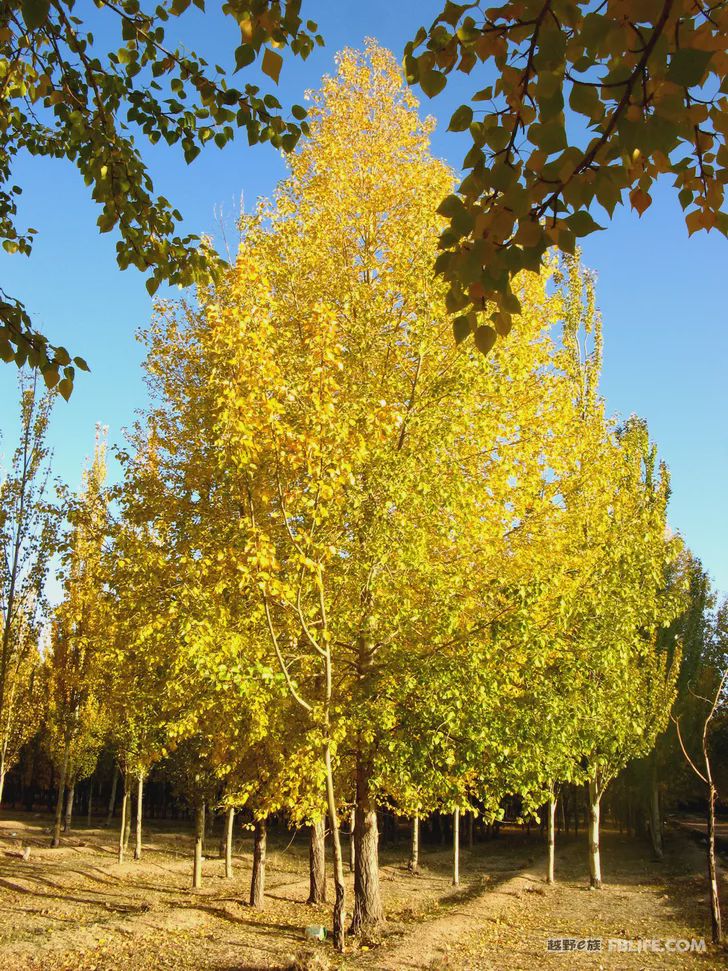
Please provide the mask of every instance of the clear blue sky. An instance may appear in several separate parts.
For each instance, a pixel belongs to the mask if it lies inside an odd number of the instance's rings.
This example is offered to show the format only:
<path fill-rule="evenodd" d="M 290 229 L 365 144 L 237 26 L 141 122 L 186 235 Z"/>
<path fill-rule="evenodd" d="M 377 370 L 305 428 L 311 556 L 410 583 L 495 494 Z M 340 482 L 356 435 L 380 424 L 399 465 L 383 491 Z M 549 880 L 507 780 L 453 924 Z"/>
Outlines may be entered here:
<path fill-rule="evenodd" d="M 646 419 L 672 474 L 671 526 L 681 532 L 723 591 L 728 591 L 728 524 L 724 510 L 728 472 L 728 310 L 726 304 L 728 241 L 714 233 L 688 237 L 677 201 L 667 183 L 656 192 L 654 202 L 642 219 L 620 208 L 606 231 L 584 240 L 584 258 L 599 274 L 598 296 L 605 323 L 604 391 L 610 411 L 626 416 L 634 411 Z M 76 170 L 63 162 L 22 159 L 13 176 L 24 188 L 19 221 L 40 230 L 32 258 L 0 256 L 0 279 L 5 290 L 22 298 L 44 331 L 90 361 L 92 374 L 80 375 L 70 404 L 58 404 L 51 430 L 57 474 L 77 486 L 84 459 L 92 450 L 95 422 L 109 424 L 111 442 L 118 442 L 145 397 L 139 366 L 142 354 L 133 333 L 149 319 L 151 306 L 141 273 L 116 269 L 113 235 L 99 236 L 95 224 L 97 212 Z M 222 208 L 231 229 L 242 192 L 249 209 L 258 195 L 268 195 L 285 170 L 283 162 L 269 145 L 249 149 L 244 136 L 222 151 L 210 146 L 189 168 L 167 148 L 144 149 L 157 179 L 157 189 L 182 209 L 188 230 L 220 237 L 214 209 Z M 438 2 L 369 0 L 366 4 L 345 0 L 304 0 L 304 15 L 317 20 L 328 44 L 304 63 L 286 57 L 278 94 L 283 102 L 301 101 L 301 90 L 318 87 L 322 74 L 332 72 L 334 53 L 344 46 L 360 47 L 370 35 L 400 56 L 405 42 L 421 23 L 430 24 Z M 218 63 L 230 64 L 237 29 L 218 15 L 193 15 L 180 21 L 180 39 Z M 438 98 L 422 107 L 439 121 L 433 151 L 457 167 L 463 155 L 463 138 L 444 131 L 464 84 L 457 80 Z M 16 395 L 14 366 L 0 366 L 0 429 L 11 434 Z"/>

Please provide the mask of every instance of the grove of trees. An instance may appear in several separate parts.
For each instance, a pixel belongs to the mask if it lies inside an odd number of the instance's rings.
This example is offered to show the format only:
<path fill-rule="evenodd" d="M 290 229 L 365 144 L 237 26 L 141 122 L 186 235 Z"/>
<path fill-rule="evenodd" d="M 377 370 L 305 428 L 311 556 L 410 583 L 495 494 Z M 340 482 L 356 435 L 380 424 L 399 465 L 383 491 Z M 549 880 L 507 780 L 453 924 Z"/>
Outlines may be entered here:
<path fill-rule="evenodd" d="M 681 760 L 673 712 L 685 747 L 698 746 L 714 803 L 709 734 L 725 713 L 726 624 L 700 565 L 668 525 L 669 475 L 641 418 L 610 418 L 599 390 L 603 337 L 593 278 L 576 253 L 548 254 L 538 273 L 520 272 L 511 281 L 520 308 L 519 341 L 507 344 L 476 330 L 481 346 L 453 340 L 450 284 L 431 270 L 448 216 L 437 204 L 456 190 L 455 174 L 429 152 L 430 131 L 391 54 L 371 42 L 363 53 L 345 49 L 307 111 L 307 137 L 289 157 L 288 177 L 241 222 L 238 259 L 187 300 L 159 302 L 144 336 L 149 400 L 117 455 L 123 472 L 119 484 L 106 485 L 106 442 L 100 430 L 79 494 L 49 498 L 46 428 L 57 389 L 41 395 L 37 382 L 22 384 L 21 443 L 2 484 L 0 587 L 3 629 L 0 705 L 3 779 L 39 726 L 56 775 L 55 846 L 71 826 L 75 792 L 96 770 L 102 752 L 111 753 L 124 779 L 118 859 L 124 860 L 134 816 L 135 860 L 142 856 L 144 791 L 150 772 L 162 770 L 196 821 L 192 885 L 201 886 L 206 814 L 224 814 L 227 874 L 236 812 L 256 833 L 250 904 L 264 906 L 267 825 L 272 817 L 311 829 L 311 902 L 324 900 L 327 835 L 332 860 L 334 945 L 343 950 L 347 933 L 373 934 L 385 920 L 378 866 L 378 810 L 411 819 L 416 870 L 418 824 L 433 813 L 454 814 L 456 883 L 459 820 L 501 818 L 505 798 L 516 799 L 523 819 L 547 814 L 550 881 L 554 881 L 555 810 L 562 791 L 583 792 L 588 803 L 590 886 L 601 888 L 600 821 L 605 797 L 642 789 L 656 853 L 662 845 L 660 784 Z M 342 823 L 353 828 L 354 900 L 347 901 Z M 44 601 L 45 580 L 53 562 L 61 575 L 63 596 L 52 610 Z"/>

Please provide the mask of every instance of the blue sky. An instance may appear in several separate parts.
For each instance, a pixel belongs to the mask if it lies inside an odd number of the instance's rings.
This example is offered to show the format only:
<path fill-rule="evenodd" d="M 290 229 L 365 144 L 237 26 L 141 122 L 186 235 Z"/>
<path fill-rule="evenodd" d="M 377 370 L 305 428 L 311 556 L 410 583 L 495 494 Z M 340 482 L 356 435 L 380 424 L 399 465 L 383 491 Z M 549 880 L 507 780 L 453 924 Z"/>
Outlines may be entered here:
<path fill-rule="evenodd" d="M 598 272 L 598 297 L 605 324 L 604 392 L 610 411 L 626 416 L 634 412 L 645 418 L 672 473 L 671 525 L 683 535 L 723 591 L 728 591 L 728 523 L 724 511 L 728 474 L 728 313 L 725 296 L 728 273 L 728 240 L 714 233 L 688 237 L 677 200 L 667 182 L 656 190 L 653 205 L 642 218 L 620 208 L 606 230 L 584 240 L 584 261 Z M 24 187 L 18 221 L 40 230 L 31 259 L 0 254 L 0 278 L 6 291 L 22 298 L 43 331 L 89 361 L 93 373 L 80 376 L 70 404 L 58 404 L 51 434 L 57 474 L 75 486 L 93 445 L 95 422 L 108 424 L 110 441 L 118 442 L 145 397 L 139 366 L 143 353 L 133 334 L 149 319 L 151 305 L 141 273 L 116 269 L 113 235 L 99 236 L 95 224 L 98 213 L 77 171 L 70 164 L 21 158 L 13 180 Z M 285 170 L 283 161 L 269 145 L 249 149 L 244 136 L 222 151 L 209 146 L 189 168 L 175 153 L 163 147 L 143 148 L 156 179 L 156 187 L 183 211 L 186 230 L 221 237 L 216 211 L 221 211 L 230 233 L 242 194 L 248 209 L 259 195 L 268 195 Z M 400 56 L 405 43 L 420 24 L 430 24 L 438 2 L 326 0 L 304 0 L 303 15 L 317 20 L 327 43 L 304 63 L 286 57 L 277 94 L 284 103 L 300 102 L 303 89 L 318 87 L 322 74 L 333 72 L 333 56 L 342 46 L 361 47 L 370 35 Z M 217 15 L 180 20 L 179 37 L 218 63 L 229 64 L 237 38 L 235 27 Z M 468 84 L 458 78 L 432 103 L 423 98 L 422 111 L 439 119 L 432 149 L 456 168 L 463 157 L 463 137 L 445 131 L 450 115 Z M 16 395 L 14 367 L 0 367 L 0 428 L 6 438 L 0 447 L 5 454 L 11 444 Z"/>

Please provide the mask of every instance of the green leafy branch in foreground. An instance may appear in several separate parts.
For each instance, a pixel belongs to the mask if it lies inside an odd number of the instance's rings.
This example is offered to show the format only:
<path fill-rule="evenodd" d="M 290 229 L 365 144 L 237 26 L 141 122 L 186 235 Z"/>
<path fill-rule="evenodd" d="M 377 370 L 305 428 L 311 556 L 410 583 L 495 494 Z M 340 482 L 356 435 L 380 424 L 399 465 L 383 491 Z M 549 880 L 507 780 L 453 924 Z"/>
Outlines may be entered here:
<path fill-rule="evenodd" d="M 0 239 L 6 252 L 30 254 L 35 230 L 17 228 L 17 200 L 22 187 L 12 184 L 12 166 L 19 153 L 67 159 L 75 163 L 101 209 L 97 224 L 101 232 L 118 231 L 117 262 L 122 269 L 132 266 L 150 273 L 146 287 L 152 295 L 163 281 L 183 286 L 207 281 L 219 271 L 219 260 L 193 235 L 179 234 L 180 212 L 165 198 L 157 193 L 134 138 L 140 132 L 153 144 L 179 145 L 187 163 L 191 163 L 208 141 L 222 148 L 244 127 L 250 145 L 263 141 L 289 152 L 307 129 L 305 108 L 294 104 L 289 121 L 284 119 L 279 99 L 251 84 L 235 88 L 226 69 L 166 40 L 167 21 L 206 10 L 204 0 L 167 0 L 146 11 L 137 0 L 95 0 L 95 20 L 102 29 L 112 17 L 120 31 L 120 46 L 100 51 L 85 11 L 83 20 L 75 15 L 75 0 L 9 0 L 0 14 Z M 220 7 L 239 29 L 240 43 L 234 48 L 234 73 L 249 66 L 260 56 L 261 70 L 277 84 L 283 59 L 275 48 L 287 47 L 303 59 L 322 41 L 312 20 L 304 24 L 299 16 L 300 0 L 231 0 Z M 66 399 L 71 393 L 76 368 L 87 369 L 85 361 L 52 344 L 35 329 L 22 302 L 0 291 L 0 358 L 39 368 L 48 386 L 56 386 Z"/>
<path fill-rule="evenodd" d="M 625 197 L 640 215 L 650 206 L 652 185 L 660 174 L 672 175 L 689 232 L 714 228 L 728 234 L 728 215 L 722 209 L 728 172 L 728 52 L 728 3 L 687 0 L 607 0 L 599 4 L 569 0 L 516 0 L 484 10 L 479 4 L 447 2 L 430 29 L 421 28 L 406 49 L 404 65 L 408 83 L 418 84 L 430 99 L 444 89 L 450 72 L 459 71 L 476 78 L 470 102 L 459 106 L 450 120 L 450 131 L 469 131 L 473 143 L 463 162 L 467 173 L 458 190 L 439 206 L 449 223 L 441 237 L 437 268 L 449 281 L 448 309 L 459 315 L 454 324 L 456 341 L 476 333 L 476 343 L 485 353 L 510 330 L 521 305 L 511 283 L 520 269 L 538 271 L 548 246 L 573 254 L 577 240 L 601 228 L 591 214 L 596 202 L 610 217 Z M 492 83 L 484 84 L 483 69 L 492 66 Z"/>

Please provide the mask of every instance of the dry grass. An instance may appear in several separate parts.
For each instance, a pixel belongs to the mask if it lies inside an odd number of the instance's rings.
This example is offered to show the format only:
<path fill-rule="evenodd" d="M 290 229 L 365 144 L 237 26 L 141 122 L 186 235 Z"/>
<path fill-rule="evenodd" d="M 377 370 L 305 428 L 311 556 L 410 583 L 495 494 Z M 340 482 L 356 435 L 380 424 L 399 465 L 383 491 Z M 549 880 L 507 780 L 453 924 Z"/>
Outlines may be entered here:
<path fill-rule="evenodd" d="M 324 971 L 328 968 L 399 969 L 489 969 L 526 971 L 547 966 L 629 971 L 693 967 L 707 971 L 726 967 L 725 954 L 709 948 L 704 955 L 673 955 L 649 953 L 552 955 L 546 952 L 547 937 L 598 937 L 648 939 L 708 937 L 707 893 L 702 852 L 687 836 L 672 836 L 664 864 L 652 864 L 647 846 L 607 833 L 604 850 L 605 891 L 586 890 L 585 846 L 582 840 L 563 841 L 557 857 L 558 886 L 546 887 L 543 876 L 543 848 L 537 834 L 512 833 L 463 853 L 460 889 L 451 887 L 449 851 L 424 847 L 422 873 L 414 877 L 406 871 L 407 845 L 383 848 L 381 882 L 389 923 L 379 939 L 353 943 L 344 959 L 333 953 L 330 942 L 307 944 L 303 931 L 308 924 L 330 924 L 329 908 L 308 906 L 307 842 L 304 833 L 273 836 L 269 851 L 266 910 L 258 913 L 246 905 L 253 840 L 241 831 L 237 840 L 235 879 L 225 880 L 222 861 L 215 858 L 205 861 L 203 889 L 191 891 L 191 835 L 174 826 L 151 827 L 142 862 L 115 863 L 115 832 L 102 829 L 78 829 L 58 851 L 48 848 L 47 817 L 20 816 L 0 822 L 0 971 L 248 971 L 273 968 Z M 27 845 L 32 849 L 28 861 L 20 854 Z"/>

